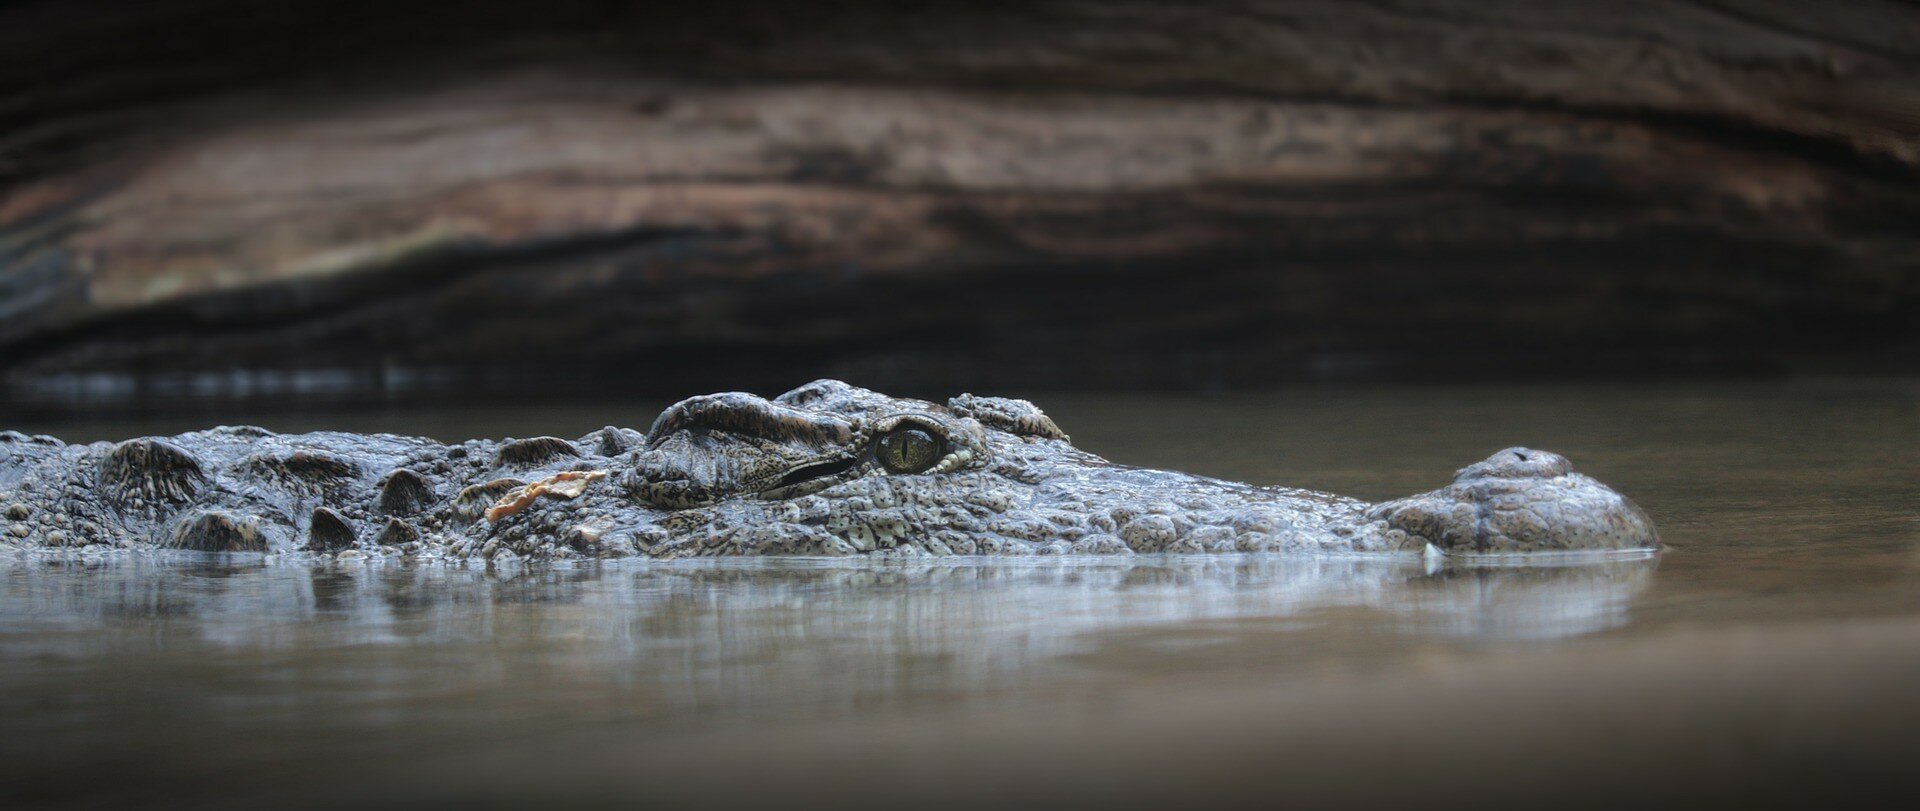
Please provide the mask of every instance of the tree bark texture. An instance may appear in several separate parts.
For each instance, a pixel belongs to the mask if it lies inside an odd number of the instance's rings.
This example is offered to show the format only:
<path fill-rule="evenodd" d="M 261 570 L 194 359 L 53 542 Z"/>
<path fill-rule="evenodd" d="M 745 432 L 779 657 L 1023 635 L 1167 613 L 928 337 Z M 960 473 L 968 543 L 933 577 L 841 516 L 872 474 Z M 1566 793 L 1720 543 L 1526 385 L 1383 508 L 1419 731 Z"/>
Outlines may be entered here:
<path fill-rule="evenodd" d="M 1135 2 L 942 3 L 470 4 L 362 11 L 336 4 L 199 2 L 34 4 L 0 9 L 0 373 L 15 400 L 104 392 L 385 387 L 614 388 L 662 393 L 775 387 L 830 373 L 894 389 L 1251 384 L 1325 375 L 1499 376 L 1915 367 L 1920 305 L 1920 6 L 1893 2 Z"/>

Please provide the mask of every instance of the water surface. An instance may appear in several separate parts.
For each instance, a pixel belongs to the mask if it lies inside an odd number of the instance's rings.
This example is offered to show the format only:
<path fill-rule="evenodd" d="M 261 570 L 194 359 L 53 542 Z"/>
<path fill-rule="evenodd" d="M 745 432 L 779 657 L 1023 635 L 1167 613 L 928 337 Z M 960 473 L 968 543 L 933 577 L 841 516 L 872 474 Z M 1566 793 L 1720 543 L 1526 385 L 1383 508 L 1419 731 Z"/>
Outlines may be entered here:
<path fill-rule="evenodd" d="M 1753 702 L 1699 722 L 1736 763 L 1756 728 L 1800 693 L 1767 694 L 1757 667 L 1728 669 L 1726 662 L 1806 651 L 1763 669 L 1776 674 L 1819 663 L 1835 697 L 1865 691 L 1849 708 L 1884 719 L 1912 712 L 1914 693 L 1870 686 L 1877 662 L 1920 679 L 1920 651 L 1904 633 L 1920 613 L 1920 385 L 1897 379 L 1722 384 L 1326 388 L 1220 396 L 1031 395 L 1084 447 L 1117 461 L 1385 499 L 1443 485 L 1454 469 L 1514 443 L 1552 449 L 1639 501 L 1670 545 L 1662 554 L 1494 566 L 1405 558 L 1222 556 L 863 562 L 842 560 L 648 561 L 507 569 L 390 563 L 301 566 L 243 557 L 0 559 L 0 772 L 21 800 L 79 804 L 304 798 L 401 799 L 465 785 L 480 800 L 555 789 L 539 775 L 566 773 L 573 788 L 613 781 L 616 796 L 684 797 L 700 770 L 663 765 L 705 750 L 723 759 L 752 749 L 771 786 L 877 785 L 826 746 L 900 753 L 966 732 L 1032 764 L 1077 747 L 1121 754 L 1070 760 L 1047 774 L 1102 774 L 1100 786 L 1125 786 L 1140 773 L 1098 768 L 1160 741 L 1193 737 L 1192 758 L 1237 728 L 1254 738 L 1325 750 L 1313 713 L 1359 719 L 1375 694 L 1409 700 L 1461 673 L 1557 688 L 1551 706 L 1631 718 L 1653 699 L 1574 682 L 1651 667 L 1698 711 L 1752 691 Z M 10 421 L 10 427 L 83 441 L 183 431 L 218 422 L 426 434 L 434 437 L 580 435 L 608 423 L 644 427 L 661 404 L 578 404 Z M 1637 732 L 1566 729 L 1544 740 L 1521 717 L 1458 733 L 1459 741 L 1510 742 L 1517 751 L 1599 750 Z M 1431 730 L 1424 702 L 1394 716 L 1328 726 L 1368 747 Z M 1754 749 L 1777 759 L 1830 741 L 1802 732 Z M 1034 717 L 1065 742 L 1026 753 Z M 1208 705 L 1161 704 L 1167 697 L 1244 706 L 1210 722 Z M 1451 701 L 1449 711 L 1503 718 L 1491 705 Z"/>

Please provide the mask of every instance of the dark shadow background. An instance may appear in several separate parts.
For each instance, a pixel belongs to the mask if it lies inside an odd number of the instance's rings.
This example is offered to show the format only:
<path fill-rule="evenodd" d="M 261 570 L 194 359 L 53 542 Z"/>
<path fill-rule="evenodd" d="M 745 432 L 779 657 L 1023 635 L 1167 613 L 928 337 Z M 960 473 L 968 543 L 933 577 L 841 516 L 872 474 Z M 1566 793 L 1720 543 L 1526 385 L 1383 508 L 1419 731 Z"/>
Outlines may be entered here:
<path fill-rule="evenodd" d="M 9 410 L 153 408 L 210 400 L 331 402 L 624 393 L 668 397 L 717 389 L 774 390 L 833 375 L 900 393 L 1085 388 L 1214 389 L 1320 379 L 1443 380 L 1914 371 L 1920 282 L 1920 8 L 1898 3 L 1111 2 L 293 3 L 85 1 L 0 6 L 0 369 Z"/>

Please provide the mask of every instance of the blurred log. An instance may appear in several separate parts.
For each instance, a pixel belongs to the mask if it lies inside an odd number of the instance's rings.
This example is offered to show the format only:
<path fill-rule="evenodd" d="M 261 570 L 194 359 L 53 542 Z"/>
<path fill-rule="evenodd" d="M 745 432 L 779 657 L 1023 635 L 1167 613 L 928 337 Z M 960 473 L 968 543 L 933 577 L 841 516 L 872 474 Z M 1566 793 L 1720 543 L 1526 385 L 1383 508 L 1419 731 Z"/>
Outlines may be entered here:
<path fill-rule="evenodd" d="M 1576 374 L 1860 366 L 1911 369 L 1920 356 L 1920 8 L 1882 3 L 1652 3 L 1564 6 L 1529 3 L 1076 3 L 931 5 L 714 3 L 697 12 L 583 3 L 425 7 L 364 17 L 320 4 L 277 7 L 208 2 L 28 5 L 0 14 L 0 364 L 14 398 L 85 390 L 96 374 L 276 387 L 305 373 L 344 374 L 347 388 L 394 383 L 387 369 L 461 388 L 579 385 L 677 393 L 714 386 L 771 388 L 828 373 L 895 387 L 1239 384 L 1327 374 Z"/>

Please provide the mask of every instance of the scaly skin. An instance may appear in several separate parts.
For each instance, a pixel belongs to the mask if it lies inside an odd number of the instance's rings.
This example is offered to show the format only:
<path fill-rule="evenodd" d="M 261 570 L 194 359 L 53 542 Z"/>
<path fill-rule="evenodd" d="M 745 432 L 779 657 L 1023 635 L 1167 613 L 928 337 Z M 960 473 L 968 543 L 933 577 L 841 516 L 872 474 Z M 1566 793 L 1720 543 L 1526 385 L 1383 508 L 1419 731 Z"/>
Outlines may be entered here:
<path fill-rule="evenodd" d="M 770 400 L 737 392 L 691 398 L 664 411 L 647 434 L 610 426 L 573 442 L 550 437 L 447 445 L 421 438 L 324 432 L 287 436 L 245 426 L 82 446 L 0 432 L 0 540 L 22 547 L 107 546 L 288 553 L 507 557 L 918 554 L 1095 554 L 1286 551 L 1483 553 L 1657 548 L 1658 535 L 1640 508 L 1551 453 L 1512 447 L 1464 469 L 1447 488 L 1380 504 L 1301 489 L 1259 486 L 1111 463 L 1075 448 L 1049 418 L 1027 401 L 963 395 L 942 404 L 893 397 L 824 379 Z"/>

